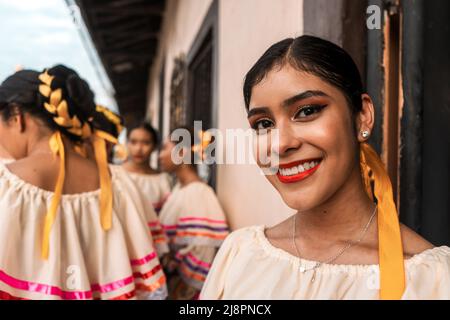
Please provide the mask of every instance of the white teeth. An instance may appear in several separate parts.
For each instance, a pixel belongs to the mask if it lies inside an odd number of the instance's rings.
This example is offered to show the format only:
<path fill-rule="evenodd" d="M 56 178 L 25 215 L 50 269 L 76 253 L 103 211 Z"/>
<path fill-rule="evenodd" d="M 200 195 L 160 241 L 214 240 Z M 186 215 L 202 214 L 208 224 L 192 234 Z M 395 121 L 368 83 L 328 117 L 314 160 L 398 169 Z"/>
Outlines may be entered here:
<path fill-rule="evenodd" d="M 290 168 L 279 169 L 280 174 L 284 176 L 288 176 L 295 175 L 299 173 L 303 172 L 312 168 L 316 166 L 320 162 L 316 161 L 310 161 L 312 162 L 307 162 L 302 165 L 300 165 Z"/>

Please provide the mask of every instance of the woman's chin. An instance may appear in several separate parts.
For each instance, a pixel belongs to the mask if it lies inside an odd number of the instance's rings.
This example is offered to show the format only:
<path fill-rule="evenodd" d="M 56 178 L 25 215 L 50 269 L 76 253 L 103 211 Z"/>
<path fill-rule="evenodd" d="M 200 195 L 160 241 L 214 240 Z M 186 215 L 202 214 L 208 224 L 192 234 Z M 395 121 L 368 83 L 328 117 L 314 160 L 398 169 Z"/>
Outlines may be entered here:
<path fill-rule="evenodd" d="M 306 211 L 317 206 L 318 204 L 317 197 L 313 196 L 312 195 L 311 193 L 299 194 L 299 192 L 290 192 L 282 194 L 281 195 L 281 196 L 286 205 L 292 209 L 299 211 L 299 212 Z"/>

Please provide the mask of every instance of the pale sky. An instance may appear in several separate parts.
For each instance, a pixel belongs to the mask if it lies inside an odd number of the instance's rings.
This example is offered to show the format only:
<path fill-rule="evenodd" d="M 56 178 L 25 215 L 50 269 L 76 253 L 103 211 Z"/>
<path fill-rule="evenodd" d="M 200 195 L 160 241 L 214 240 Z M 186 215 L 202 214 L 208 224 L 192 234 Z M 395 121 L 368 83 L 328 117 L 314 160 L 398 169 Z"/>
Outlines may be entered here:
<path fill-rule="evenodd" d="M 113 90 L 101 64 L 98 60 L 92 61 L 90 55 L 96 58 L 96 53 L 93 49 L 88 52 L 80 34 L 80 30 L 72 17 L 70 9 L 64 0 L 0 0 L 0 82 L 13 73 L 18 65 L 28 69 L 33 69 L 39 71 L 59 63 L 67 65 L 77 71 L 90 85 L 96 96 L 96 102 L 104 105 L 117 111 L 117 109 L 113 96 Z"/>

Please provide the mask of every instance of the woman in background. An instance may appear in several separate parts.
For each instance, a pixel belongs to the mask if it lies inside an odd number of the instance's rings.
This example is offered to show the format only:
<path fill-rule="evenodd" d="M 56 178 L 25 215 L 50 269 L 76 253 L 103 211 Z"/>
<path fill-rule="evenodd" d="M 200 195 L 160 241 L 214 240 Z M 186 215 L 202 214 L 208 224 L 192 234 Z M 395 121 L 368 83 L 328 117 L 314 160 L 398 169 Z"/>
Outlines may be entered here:
<path fill-rule="evenodd" d="M 129 155 L 128 161 L 123 164 L 124 169 L 128 172 L 138 187 L 146 197 L 146 204 L 152 205 L 156 212 L 159 213 L 171 190 L 169 177 L 165 173 L 161 173 L 151 167 L 150 162 L 150 158 L 152 154 L 159 146 L 159 139 L 157 131 L 147 122 L 139 122 L 127 128 L 127 147 Z"/>
<path fill-rule="evenodd" d="M 173 159 L 173 155 L 176 151 L 176 145 L 168 139 L 165 143 L 159 158 L 162 169 L 167 172 L 175 174 L 178 181 L 171 194 L 161 210 L 160 219 L 169 239 L 170 255 L 162 261 L 168 278 L 169 298 L 174 299 L 197 299 L 217 250 L 228 233 L 228 225 L 223 211 L 213 189 L 200 179 L 193 160 L 196 156 L 203 160 L 203 150 L 196 145 L 193 130 L 180 128 L 185 134 L 185 138 L 189 139 L 184 148 L 179 149 L 182 158 L 191 160 L 179 163 Z"/>
<path fill-rule="evenodd" d="M 93 95 L 87 83 L 74 71 L 60 65 L 41 72 L 22 70 L 7 78 L 0 86 L 0 143 L 17 161 L 7 165 L 0 164 L 0 299 L 161 299 L 165 296 L 166 281 L 143 213 L 136 198 L 122 182 L 120 176 L 108 169 L 105 141 L 91 122 L 95 114 Z M 82 142 L 92 136 L 96 162 L 88 159 L 79 153 Z"/>

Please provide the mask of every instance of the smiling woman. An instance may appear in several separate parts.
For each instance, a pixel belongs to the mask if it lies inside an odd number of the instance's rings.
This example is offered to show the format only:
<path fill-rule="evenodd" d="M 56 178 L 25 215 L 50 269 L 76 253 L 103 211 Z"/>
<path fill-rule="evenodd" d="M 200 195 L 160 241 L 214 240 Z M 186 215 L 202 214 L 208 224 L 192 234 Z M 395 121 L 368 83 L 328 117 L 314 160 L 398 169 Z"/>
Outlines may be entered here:
<path fill-rule="evenodd" d="M 330 42 L 311 36 L 280 41 L 268 49 L 247 74 L 244 85 L 244 97 L 250 125 L 261 139 L 276 130 L 279 137 L 276 143 L 266 145 L 267 149 L 278 157 L 280 164 L 276 175 L 267 175 L 267 179 L 277 189 L 286 205 L 298 211 L 292 217 L 271 228 L 260 226 L 245 228 L 234 232 L 224 242 L 214 262 L 201 294 L 202 299 L 437 299 L 450 299 L 450 248 L 434 246 L 406 227 L 400 224 L 393 199 L 390 180 L 379 157 L 367 142 L 374 125 L 374 107 L 370 96 L 365 93 L 357 67 L 351 58 L 344 50 Z"/>

